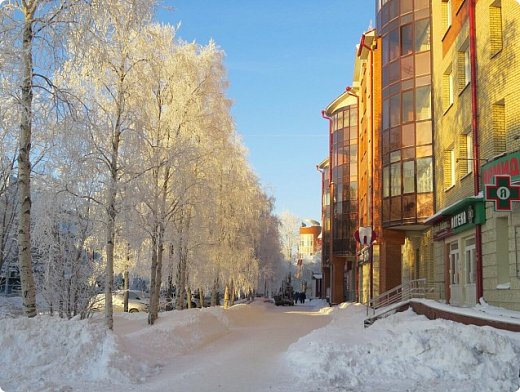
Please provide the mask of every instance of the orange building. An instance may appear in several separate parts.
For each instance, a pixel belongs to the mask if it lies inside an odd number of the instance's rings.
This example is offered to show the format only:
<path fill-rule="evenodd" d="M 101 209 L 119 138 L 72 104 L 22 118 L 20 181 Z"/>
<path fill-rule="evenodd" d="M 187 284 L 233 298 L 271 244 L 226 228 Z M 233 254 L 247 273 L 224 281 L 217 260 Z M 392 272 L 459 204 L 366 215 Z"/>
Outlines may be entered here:
<path fill-rule="evenodd" d="M 380 87 L 381 79 L 381 40 L 374 29 L 362 35 L 357 50 L 354 66 L 353 86 L 351 90 L 359 97 L 359 133 L 358 146 L 359 203 L 358 208 L 359 214 L 358 227 L 371 227 L 376 234 L 377 239 L 371 246 L 358 244 L 358 261 L 357 300 L 365 302 L 379 293 L 382 287 L 386 287 L 386 278 L 384 280 L 386 263 L 382 263 L 380 249 L 384 239 L 381 218 L 381 160 L 380 156 L 381 150 L 381 108 L 381 91 Z"/>
<path fill-rule="evenodd" d="M 330 181 L 329 158 L 327 158 L 317 165 L 317 169 L 321 174 L 322 198 L 322 222 L 321 245 L 321 267 L 322 271 L 321 294 L 321 298 L 325 299 L 330 298 L 331 288 L 330 281 L 330 273 L 331 265 L 330 261 L 331 251 L 331 244 L 330 240 L 331 228 L 331 224 L 330 191 Z"/>
<path fill-rule="evenodd" d="M 350 91 L 346 91 L 337 98 L 322 112 L 322 116 L 329 120 L 329 157 L 328 172 L 329 212 L 330 228 L 326 230 L 328 243 L 326 250 L 328 254 L 324 256 L 327 260 L 323 270 L 329 277 L 324 279 L 327 291 L 327 296 L 331 304 L 338 304 L 347 300 L 356 300 L 356 243 L 354 236 L 358 223 L 358 97 Z"/>
<path fill-rule="evenodd" d="M 384 290 L 421 278 L 431 280 L 433 273 L 432 267 L 433 249 L 431 229 L 424 221 L 434 212 L 434 168 L 432 120 L 431 13 L 429 0 L 381 0 L 376 3 L 377 29 L 381 39 L 381 115 L 380 129 L 381 145 L 382 224 L 385 242 L 380 252 L 386 254 L 386 280 Z"/>
<path fill-rule="evenodd" d="M 434 168 L 432 126 L 432 94 L 430 24 L 430 0 L 381 0 L 376 3 L 377 29 L 363 34 L 356 53 L 353 85 L 337 98 L 322 113 L 329 121 L 329 192 L 331 196 L 329 207 L 330 223 L 328 251 L 328 268 L 331 294 L 330 303 L 338 303 L 345 300 L 357 300 L 366 302 L 380 293 L 416 279 L 432 277 L 433 253 L 431 227 L 424 222 L 434 212 Z M 379 239 L 371 246 L 361 246 L 354 241 L 354 233 L 361 227 L 372 227 Z"/>

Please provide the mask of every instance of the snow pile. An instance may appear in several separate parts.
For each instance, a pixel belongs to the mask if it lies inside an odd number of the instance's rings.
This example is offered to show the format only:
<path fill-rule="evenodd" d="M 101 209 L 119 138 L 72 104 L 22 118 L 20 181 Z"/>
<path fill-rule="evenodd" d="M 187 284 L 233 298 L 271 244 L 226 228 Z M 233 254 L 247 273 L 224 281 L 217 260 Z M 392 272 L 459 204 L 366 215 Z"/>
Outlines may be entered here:
<path fill-rule="evenodd" d="M 228 331 L 225 318 L 220 308 L 199 310 L 179 311 L 163 313 L 155 326 L 147 326 L 147 314 L 114 314 L 114 332 L 107 331 L 102 314 L 96 314 L 93 318 L 86 320 L 67 320 L 49 316 L 40 316 L 30 319 L 23 317 L 11 318 L 4 316 L 0 323 L 0 345 L 3 349 L 0 358 L 0 388 L 6 391 L 55 391 L 124 389 L 124 385 L 144 383 L 174 357 L 192 350 L 217 338 Z"/>
<path fill-rule="evenodd" d="M 194 309 L 161 313 L 161 317 L 159 318 L 154 326 L 141 328 L 124 336 L 126 342 L 146 342 L 146 351 L 154 358 L 171 358 L 194 350 L 217 339 L 225 334 L 229 332 L 228 327 L 228 321 L 223 313 L 223 309 L 219 307 Z M 133 314 L 124 314 L 120 317 L 131 318 Z M 139 346 L 137 348 L 142 355 L 143 348 Z"/>
<path fill-rule="evenodd" d="M 4 318 L 11 318 L 20 316 L 23 314 L 22 307 L 22 301 L 20 297 L 1 297 L 0 302 L 0 320 Z"/>
<path fill-rule="evenodd" d="M 60 383 L 82 379 L 88 382 L 110 378 L 117 382 L 131 377 L 131 373 L 124 372 L 114 367 L 113 363 L 118 355 L 117 344 L 113 334 L 107 331 L 103 324 L 92 320 L 84 321 L 73 320 L 69 321 L 48 316 L 39 316 L 30 319 L 21 317 L 16 319 L 3 319 L 0 324 L 0 345 L 3 349 L 0 358 L 0 385 L 7 390 L 54 390 L 54 382 Z"/>
<path fill-rule="evenodd" d="M 101 313 L 88 320 L 65 320 L 44 315 L 31 319 L 15 316 L 10 309 L 13 302 L 0 299 L 0 309 L 5 311 L 0 316 L 0 391 L 74 391 L 171 390 L 172 386 L 187 391 L 213 391 L 216 385 L 224 391 L 276 391 L 280 392 L 357 391 L 389 392 L 394 391 L 486 391 L 518 391 L 520 384 L 520 334 L 484 327 L 468 326 L 444 320 L 429 320 L 408 310 L 380 320 L 367 329 L 362 328 L 367 309 L 361 305 L 343 304 L 338 307 L 316 307 L 320 302 L 289 307 L 276 307 L 269 303 L 238 304 L 226 310 L 220 307 L 167 312 L 162 313 L 154 326 L 147 326 L 147 314 L 114 314 L 114 332 L 107 331 Z"/>
<path fill-rule="evenodd" d="M 367 308 L 353 305 L 343 306 L 332 311 L 333 321 L 327 327 L 314 331 L 291 346 L 285 356 L 307 381 L 310 377 L 327 390 L 384 391 L 399 390 L 422 391 L 517 391 L 520 385 L 520 335 L 485 327 L 468 326 L 444 320 L 432 321 L 409 310 L 378 321 L 366 330 L 362 327 Z"/>

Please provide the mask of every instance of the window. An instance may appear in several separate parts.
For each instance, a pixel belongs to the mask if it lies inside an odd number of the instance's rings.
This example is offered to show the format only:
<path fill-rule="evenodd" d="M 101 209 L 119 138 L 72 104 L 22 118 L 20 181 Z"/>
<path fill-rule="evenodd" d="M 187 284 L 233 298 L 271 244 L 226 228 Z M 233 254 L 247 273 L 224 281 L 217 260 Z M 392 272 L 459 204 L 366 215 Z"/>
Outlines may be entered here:
<path fill-rule="evenodd" d="M 389 33 L 389 61 L 391 62 L 399 57 L 400 51 L 399 29 L 397 28 L 395 29 Z"/>
<path fill-rule="evenodd" d="M 460 135 L 459 140 L 459 169 L 461 177 L 462 177 L 472 172 L 473 164 L 473 140 L 471 132 Z"/>
<path fill-rule="evenodd" d="M 433 192 L 433 161 L 431 157 L 426 157 L 424 158 L 417 159 L 417 193 L 426 193 Z"/>
<path fill-rule="evenodd" d="M 390 190 L 390 183 L 389 170 L 389 166 L 385 166 L 384 168 L 383 166 L 383 197 L 389 197 L 390 195 L 389 188 Z"/>
<path fill-rule="evenodd" d="M 495 55 L 502 50 L 503 41 L 502 20 L 502 16 L 501 1 L 497 0 L 489 7 L 489 24 L 490 32 L 489 37 L 491 56 Z"/>
<path fill-rule="evenodd" d="M 407 124 L 402 127 L 402 142 L 401 142 L 403 147 L 414 146 L 415 144 L 415 129 L 414 124 Z"/>
<path fill-rule="evenodd" d="M 383 65 L 386 65 L 389 61 L 389 55 L 390 52 L 389 47 L 389 39 L 390 37 L 388 33 L 387 35 L 383 36 L 382 43 L 382 57 Z"/>
<path fill-rule="evenodd" d="M 383 110 L 382 117 L 383 125 L 383 129 L 388 129 L 390 125 L 390 103 L 388 99 L 387 99 L 383 101 Z"/>
<path fill-rule="evenodd" d="M 401 56 L 407 55 L 413 52 L 413 24 L 407 24 L 402 26 L 401 27 Z"/>
<path fill-rule="evenodd" d="M 426 120 L 431 118 L 431 86 L 427 85 L 429 86 L 425 86 L 417 88 L 415 92 L 415 96 L 416 110 L 415 109 L 416 117 L 416 121 Z"/>
<path fill-rule="evenodd" d="M 475 245 L 475 238 L 473 237 L 465 240 L 465 260 L 466 284 L 476 284 L 476 259 L 475 254 L 476 250 Z"/>
<path fill-rule="evenodd" d="M 470 82 L 471 76 L 471 68 L 469 50 L 466 44 L 466 47 L 462 49 L 458 52 L 458 86 L 459 92 L 462 92 L 465 88 Z"/>
<path fill-rule="evenodd" d="M 410 122 L 414 120 L 414 103 L 413 90 L 411 90 L 402 93 L 402 123 L 406 123 Z"/>
<path fill-rule="evenodd" d="M 444 29 L 445 30 L 446 30 L 451 26 L 452 22 L 452 7 L 451 0 L 442 0 L 442 11 L 441 9 L 442 15 L 442 25 Z"/>
<path fill-rule="evenodd" d="M 401 164 L 402 163 L 399 162 L 391 164 L 391 195 L 394 196 L 401 195 Z"/>
<path fill-rule="evenodd" d="M 444 168 L 443 172 L 444 176 L 444 186 L 445 190 L 451 188 L 455 183 L 455 154 L 453 149 L 444 151 Z"/>
<path fill-rule="evenodd" d="M 404 162 L 403 163 L 403 193 L 414 193 L 415 191 L 415 162 L 413 161 L 406 161 Z"/>
<path fill-rule="evenodd" d="M 509 248 L 508 227 L 508 217 L 500 217 L 496 219 L 496 226 L 495 230 L 496 236 L 496 250 L 497 272 L 497 280 L 498 284 L 504 284 L 510 282 L 509 256 L 508 252 Z"/>
<path fill-rule="evenodd" d="M 456 285 L 459 284 L 459 257 L 458 242 L 456 241 L 449 244 L 450 260 L 450 281 L 452 285 Z"/>
<path fill-rule="evenodd" d="M 422 19 L 415 22 L 415 52 L 421 52 L 430 50 L 430 23 L 429 19 Z"/>
<path fill-rule="evenodd" d="M 443 110 L 446 111 L 450 108 L 453 103 L 454 99 L 454 90 L 453 92 L 454 85 L 453 74 L 451 65 L 444 73 L 442 79 L 442 102 Z"/>
<path fill-rule="evenodd" d="M 401 104 L 401 96 L 400 94 L 396 94 L 390 98 L 390 109 L 389 107 L 390 115 L 390 126 L 393 127 L 397 126 L 400 124 Z"/>
<path fill-rule="evenodd" d="M 505 115 L 505 106 L 503 102 L 500 102 L 493 105 L 492 112 L 493 135 L 494 149 L 495 154 L 503 153 L 506 149 L 506 138 Z"/>

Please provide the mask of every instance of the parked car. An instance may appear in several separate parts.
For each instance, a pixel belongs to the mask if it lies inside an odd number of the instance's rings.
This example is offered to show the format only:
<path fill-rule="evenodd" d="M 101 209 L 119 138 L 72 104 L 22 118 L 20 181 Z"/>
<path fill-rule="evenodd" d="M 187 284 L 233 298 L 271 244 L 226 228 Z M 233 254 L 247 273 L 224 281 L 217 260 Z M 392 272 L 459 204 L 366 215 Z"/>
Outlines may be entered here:
<path fill-rule="evenodd" d="M 133 290 L 128 290 L 128 312 L 132 313 L 139 312 L 147 312 L 148 310 L 149 301 L 144 295 L 141 291 Z M 112 297 L 113 309 L 114 312 L 124 312 L 124 290 L 118 290 L 113 293 Z M 105 306 L 105 294 L 103 293 L 95 296 L 92 303 L 92 309 L 97 310 L 103 310 Z"/>

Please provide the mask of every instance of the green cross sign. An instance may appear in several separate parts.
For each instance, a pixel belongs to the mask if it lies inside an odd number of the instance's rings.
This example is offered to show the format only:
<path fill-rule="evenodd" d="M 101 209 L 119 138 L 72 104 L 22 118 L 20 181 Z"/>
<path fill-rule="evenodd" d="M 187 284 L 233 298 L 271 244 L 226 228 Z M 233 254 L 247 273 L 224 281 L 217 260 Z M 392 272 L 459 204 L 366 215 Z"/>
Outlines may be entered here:
<path fill-rule="evenodd" d="M 495 175 L 495 184 L 485 184 L 485 196 L 486 200 L 495 202 L 495 211 L 511 211 L 512 209 L 511 205 L 512 201 L 520 201 L 520 185 L 511 185 L 511 177 L 508 175 Z"/>

